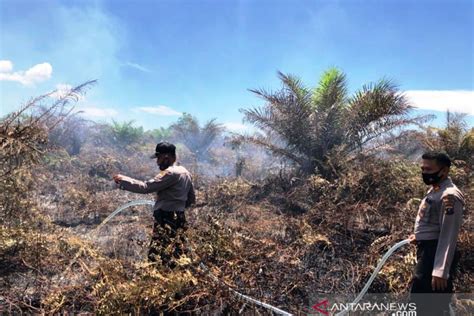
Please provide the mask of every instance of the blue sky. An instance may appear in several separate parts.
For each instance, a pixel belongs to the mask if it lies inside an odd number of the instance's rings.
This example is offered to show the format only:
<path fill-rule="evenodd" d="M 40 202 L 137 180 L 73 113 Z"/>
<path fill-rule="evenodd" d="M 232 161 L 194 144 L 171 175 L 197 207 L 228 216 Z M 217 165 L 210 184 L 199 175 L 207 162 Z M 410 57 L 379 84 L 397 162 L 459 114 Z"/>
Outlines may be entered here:
<path fill-rule="evenodd" d="M 223 1 L 46 1 L 0 0 L 0 114 L 8 113 L 33 96 L 58 88 L 62 90 L 91 79 L 99 81 L 76 106 L 89 118 L 101 121 L 133 119 L 146 128 L 165 126 L 177 119 L 182 112 L 191 113 L 202 121 L 213 118 L 233 129 L 243 129 L 239 108 L 261 105 L 261 101 L 247 90 L 251 88 L 278 89 L 280 85 L 276 76 L 277 70 L 298 75 L 309 86 L 316 84 L 321 73 L 329 67 L 338 67 L 347 74 L 351 91 L 383 77 L 393 79 L 422 112 L 439 114 L 437 125 L 443 118 L 445 108 L 470 112 L 469 125 L 474 126 L 474 98 L 473 1 L 387 1 Z"/>

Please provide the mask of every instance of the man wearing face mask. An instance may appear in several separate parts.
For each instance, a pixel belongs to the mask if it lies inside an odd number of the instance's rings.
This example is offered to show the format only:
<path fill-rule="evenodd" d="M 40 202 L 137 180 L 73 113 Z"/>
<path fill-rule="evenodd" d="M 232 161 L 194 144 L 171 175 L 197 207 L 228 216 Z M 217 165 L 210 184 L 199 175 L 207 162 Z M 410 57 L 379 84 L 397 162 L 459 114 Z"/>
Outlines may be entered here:
<path fill-rule="evenodd" d="M 176 259 L 184 253 L 183 248 L 184 238 L 182 233 L 186 228 L 185 209 L 195 202 L 195 193 L 191 175 L 189 171 L 182 166 L 175 166 L 176 156 L 176 148 L 173 144 L 166 142 L 159 142 L 156 147 L 155 152 L 150 158 L 157 159 L 157 163 L 161 172 L 155 177 L 147 181 L 141 181 L 120 174 L 113 177 L 115 181 L 121 189 L 136 193 L 140 193 L 144 194 L 156 192 L 157 196 L 153 215 L 155 219 L 152 238 L 150 245 L 148 256 L 150 261 L 155 262 L 158 256 L 163 263 L 173 268 L 177 265 L 173 262 L 172 257 Z"/>
<path fill-rule="evenodd" d="M 447 154 L 440 152 L 428 152 L 422 155 L 422 173 L 423 181 L 431 187 L 422 201 L 419 208 L 415 223 L 414 234 L 409 237 L 417 247 L 417 261 L 412 282 L 411 292 L 412 300 L 416 303 L 418 315 L 445 315 L 449 310 L 449 305 L 453 291 L 453 275 L 459 256 L 456 250 L 456 244 L 461 223 L 465 203 L 463 194 L 453 183 L 449 175 L 451 160 Z"/>

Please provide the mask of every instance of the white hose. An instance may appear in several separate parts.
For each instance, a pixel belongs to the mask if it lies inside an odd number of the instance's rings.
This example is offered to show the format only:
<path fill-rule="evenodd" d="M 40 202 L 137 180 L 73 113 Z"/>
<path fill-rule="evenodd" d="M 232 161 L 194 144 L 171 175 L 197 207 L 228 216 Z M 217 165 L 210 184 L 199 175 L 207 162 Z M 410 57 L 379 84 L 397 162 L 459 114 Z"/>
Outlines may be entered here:
<path fill-rule="evenodd" d="M 390 248 L 384 255 L 381 259 L 376 268 L 363 288 L 359 294 L 352 303 L 354 305 L 358 303 L 366 293 L 377 275 L 387 260 L 396 250 L 411 242 L 408 238 L 399 242 Z M 278 314 L 288 316 L 292 316 L 292 314 L 282 310 L 269 304 L 262 302 L 243 294 L 233 289 L 223 282 L 218 279 L 209 269 L 205 264 L 201 262 L 200 265 L 203 270 L 206 270 L 211 277 L 215 280 L 226 285 L 235 295 L 256 305 L 269 309 Z M 149 200 L 135 200 L 122 205 L 118 208 L 105 219 L 94 231 L 98 230 L 112 218 L 120 212 L 125 209 L 132 206 L 141 205 L 154 205 L 156 202 Z M 349 311 L 345 310 L 338 313 L 337 316 L 341 316 L 345 315 Z"/>
<path fill-rule="evenodd" d="M 92 232 L 93 233 L 97 231 L 111 219 L 120 212 L 125 209 L 132 206 L 143 205 L 150 205 L 154 206 L 155 202 L 150 200 L 136 200 L 132 201 L 122 205 L 115 210 L 107 217 L 103 220 L 99 226 L 95 228 Z"/>
<path fill-rule="evenodd" d="M 376 268 L 365 285 L 364 287 L 359 294 L 354 300 L 351 305 L 353 305 L 357 304 L 367 292 L 370 286 L 388 258 L 398 249 L 403 246 L 411 242 L 408 238 L 397 243 L 388 250 L 381 259 Z M 340 316 L 344 315 L 349 311 L 345 310 L 338 313 L 336 316 Z"/>
<path fill-rule="evenodd" d="M 200 267 L 204 270 L 217 282 L 225 285 L 231 291 L 236 295 L 241 298 L 255 304 L 256 305 L 269 309 L 278 314 L 288 316 L 292 316 L 292 314 L 278 308 L 266 303 L 257 300 L 241 293 L 233 289 L 226 284 L 215 276 L 204 263 L 200 262 Z"/>
<path fill-rule="evenodd" d="M 101 222 L 102 223 L 89 233 L 89 236 L 93 236 L 94 233 L 98 232 L 103 225 L 104 225 L 111 219 L 120 212 L 125 209 L 131 206 L 142 205 L 155 205 L 154 201 L 146 200 L 135 200 L 133 201 L 132 201 L 122 205 L 113 212 Z M 66 268 L 61 274 L 60 280 L 63 280 L 65 278 L 65 274 L 70 270 L 72 266 L 83 253 L 84 248 L 83 244 L 76 253 L 75 257 L 71 260 L 69 264 Z"/>
<path fill-rule="evenodd" d="M 218 279 L 209 269 L 204 263 L 200 262 L 200 266 L 203 270 L 207 271 L 210 276 L 215 280 L 223 284 L 229 288 L 235 295 L 256 305 L 269 309 L 278 314 L 286 316 L 292 316 L 292 314 L 284 311 L 278 308 L 266 303 L 257 300 L 241 293 L 233 289 L 223 282 Z M 127 208 L 132 206 L 143 205 L 153 205 L 156 203 L 150 200 L 136 200 L 129 202 L 120 206 L 105 219 L 94 231 L 97 231 L 112 218 L 123 210 Z"/>

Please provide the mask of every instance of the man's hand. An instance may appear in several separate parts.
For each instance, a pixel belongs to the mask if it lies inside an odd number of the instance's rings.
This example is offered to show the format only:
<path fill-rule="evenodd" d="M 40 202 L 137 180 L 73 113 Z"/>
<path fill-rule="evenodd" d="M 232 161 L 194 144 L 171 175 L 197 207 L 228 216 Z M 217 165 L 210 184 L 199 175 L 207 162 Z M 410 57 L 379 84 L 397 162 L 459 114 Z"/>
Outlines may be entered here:
<path fill-rule="evenodd" d="M 447 287 L 447 279 L 442 278 L 434 276 L 432 276 L 432 287 L 433 291 L 442 291 L 446 289 Z"/>
<path fill-rule="evenodd" d="M 123 178 L 123 175 L 119 174 L 113 176 L 113 181 L 114 179 L 115 183 L 119 184 L 121 180 L 122 182 Z"/>
<path fill-rule="evenodd" d="M 413 244 L 417 241 L 416 240 L 415 234 L 411 234 L 408 238 L 409 239 L 411 244 Z"/>

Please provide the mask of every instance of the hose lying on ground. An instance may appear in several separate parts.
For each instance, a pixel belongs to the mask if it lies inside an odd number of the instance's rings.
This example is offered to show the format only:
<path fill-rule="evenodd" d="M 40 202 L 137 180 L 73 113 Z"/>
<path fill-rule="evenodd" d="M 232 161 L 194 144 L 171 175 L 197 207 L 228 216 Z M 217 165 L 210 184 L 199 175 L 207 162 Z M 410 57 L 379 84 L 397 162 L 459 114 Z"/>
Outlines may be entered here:
<path fill-rule="evenodd" d="M 398 249 L 411 242 L 408 238 L 397 243 L 388 250 L 381 259 L 374 271 L 359 294 L 351 304 L 357 304 L 367 292 L 370 286 L 388 258 Z M 291 316 L 292 314 L 266 303 L 257 300 L 241 293 L 230 287 L 214 275 L 204 263 L 200 262 L 199 266 L 209 274 L 215 281 L 223 284 L 227 287 L 237 296 L 253 304 L 263 307 L 281 315 Z M 149 200 L 135 200 L 120 206 L 112 213 L 98 226 L 90 234 L 94 233 L 97 231 L 117 214 L 128 207 L 140 205 L 154 205 L 156 202 Z M 349 311 L 342 311 L 335 315 L 344 315 Z M 191 247 L 190 251 L 194 251 Z M 74 259 L 70 266 L 74 263 Z"/>
<path fill-rule="evenodd" d="M 387 251 L 379 262 L 377 266 L 367 282 L 359 294 L 354 300 L 352 303 L 354 305 L 358 303 L 366 293 L 368 290 L 370 286 L 388 258 L 398 249 L 405 245 L 410 243 L 410 239 L 406 239 L 397 243 L 393 246 Z M 342 311 L 335 315 L 340 316 L 345 315 L 348 311 Z"/>

